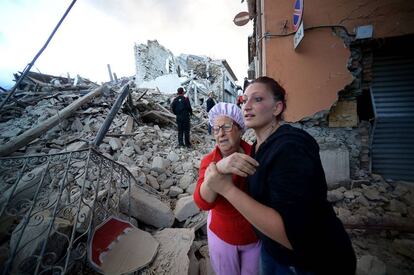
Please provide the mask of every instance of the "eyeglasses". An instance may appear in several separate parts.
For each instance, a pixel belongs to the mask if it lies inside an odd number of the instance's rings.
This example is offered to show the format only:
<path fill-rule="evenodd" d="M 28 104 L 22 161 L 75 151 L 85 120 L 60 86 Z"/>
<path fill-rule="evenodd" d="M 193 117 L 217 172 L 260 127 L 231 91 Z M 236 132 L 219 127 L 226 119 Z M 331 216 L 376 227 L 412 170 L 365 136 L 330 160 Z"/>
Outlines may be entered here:
<path fill-rule="evenodd" d="M 222 126 L 213 126 L 212 128 L 215 135 L 219 134 L 221 128 L 224 132 L 227 133 L 231 132 L 233 128 L 233 124 L 231 121 L 230 123 L 226 123 L 221 125 Z"/>

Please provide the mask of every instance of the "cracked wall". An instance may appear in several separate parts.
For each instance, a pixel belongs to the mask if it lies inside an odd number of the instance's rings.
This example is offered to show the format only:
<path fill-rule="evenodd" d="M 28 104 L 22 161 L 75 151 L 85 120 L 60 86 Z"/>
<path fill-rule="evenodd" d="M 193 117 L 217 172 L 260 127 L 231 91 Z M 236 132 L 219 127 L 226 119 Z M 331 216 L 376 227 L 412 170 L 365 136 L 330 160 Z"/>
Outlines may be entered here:
<path fill-rule="evenodd" d="M 293 47 L 293 35 L 288 35 L 293 32 L 292 20 L 293 16 L 293 2 L 289 0 L 280 0 L 276 1 L 264 0 L 263 5 L 263 33 L 267 32 L 274 36 L 260 39 L 263 47 L 263 71 L 265 75 L 272 76 L 284 86 L 287 92 L 287 101 L 286 120 L 291 121 L 296 121 L 314 114 L 322 110 L 329 110 L 338 99 L 338 93 L 345 90 L 354 85 L 355 73 L 349 70 L 348 63 L 351 57 L 349 45 L 354 39 L 354 27 L 370 24 L 374 27 L 374 38 L 390 37 L 414 33 L 414 1 L 395 1 L 390 0 L 370 1 L 353 0 L 349 1 L 334 1 L 322 0 L 306 1 L 303 19 L 305 30 L 304 38 L 295 51 Z M 342 25 L 343 27 L 330 28 L 334 25 Z"/>

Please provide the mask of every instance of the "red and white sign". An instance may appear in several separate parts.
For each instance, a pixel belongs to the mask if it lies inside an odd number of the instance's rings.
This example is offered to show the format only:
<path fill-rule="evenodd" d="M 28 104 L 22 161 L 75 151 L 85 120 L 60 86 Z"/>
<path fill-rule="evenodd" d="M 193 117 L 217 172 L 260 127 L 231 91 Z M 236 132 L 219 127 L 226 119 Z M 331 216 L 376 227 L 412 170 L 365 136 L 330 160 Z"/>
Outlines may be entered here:
<path fill-rule="evenodd" d="M 304 36 L 303 16 L 304 10 L 304 0 L 296 0 L 295 2 L 293 16 L 293 23 L 295 35 L 294 36 L 294 49 L 296 49 L 302 40 Z"/>
<path fill-rule="evenodd" d="M 293 20 L 294 32 L 296 32 L 299 28 L 300 24 L 302 23 L 304 8 L 304 1 L 302 0 L 296 0 L 295 2 L 293 16 Z"/>
<path fill-rule="evenodd" d="M 122 220 L 116 217 L 111 217 L 95 228 L 88 246 L 88 258 L 94 269 L 100 273 L 117 275 L 131 273 L 149 264 L 155 256 L 158 249 L 159 243 L 148 233 L 137 228 L 127 221 Z"/>

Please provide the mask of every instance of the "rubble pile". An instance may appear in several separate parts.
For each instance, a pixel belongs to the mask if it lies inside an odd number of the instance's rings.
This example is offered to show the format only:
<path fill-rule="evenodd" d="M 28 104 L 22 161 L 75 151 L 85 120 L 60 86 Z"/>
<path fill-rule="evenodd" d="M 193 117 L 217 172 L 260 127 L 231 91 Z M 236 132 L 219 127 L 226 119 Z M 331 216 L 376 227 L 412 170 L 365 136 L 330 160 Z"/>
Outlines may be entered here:
<path fill-rule="evenodd" d="M 353 180 L 348 186 L 344 186 L 328 191 L 328 200 L 332 202 L 338 216 L 349 230 L 352 242 L 358 258 L 358 274 L 413 274 L 414 268 L 414 186 L 407 182 L 387 182 L 379 175 L 372 174 L 369 179 Z"/>
<path fill-rule="evenodd" d="M 65 254 L 67 243 L 80 246 L 71 252 L 73 258 L 85 256 L 86 247 L 79 245 L 86 243 L 88 234 L 108 214 L 129 218 L 139 228 L 151 233 L 160 244 L 157 255 L 149 266 L 140 271 L 141 274 L 212 274 L 209 261 L 205 230 L 206 214 L 196 207 L 192 198 L 196 183 L 200 159 L 213 148 L 214 140 L 207 133 L 207 115 L 203 107 L 194 106 L 194 114 L 191 119 L 191 137 L 193 149 L 177 147 L 177 134 L 174 115 L 168 109 L 173 96 L 161 93 L 156 89 L 137 88 L 128 78 L 101 86 L 81 78 L 76 82 L 53 78 L 44 83 L 33 75 L 17 91 L 14 98 L 0 110 L 0 153 L 7 158 L 0 158 L 0 210 L 2 215 L 0 219 L 0 266 L 4 266 L 14 248 L 21 248 L 14 256 L 19 270 L 31 270 L 38 259 L 31 256 L 42 250 L 43 241 L 48 240 L 45 250 L 55 255 L 49 259 L 49 264 L 63 265 L 58 259 Z M 336 212 L 349 230 L 358 258 L 358 274 L 412 274 L 414 270 L 414 225 L 414 186 L 407 183 L 386 181 L 377 174 L 337 185 L 328 192 L 328 198 L 334 204 Z M 121 107 L 114 115 L 108 130 L 98 143 L 99 132 L 125 87 L 129 92 Z M 5 152 L 4 147 L 36 128 L 40 129 L 36 136 L 31 135 L 16 147 Z M 75 265 L 62 270 L 69 272 L 95 272 L 88 267 Z M 78 100 L 86 100 L 83 104 L 61 118 L 60 113 Z M 38 128 L 56 116 L 55 126 Z M 250 129 L 243 138 L 251 142 L 255 139 Z M 33 228 L 30 235 L 22 235 L 24 227 Z M 75 231 L 73 240 L 66 237 Z M 42 263 L 41 268 L 47 268 L 47 263 Z M 43 222 L 37 224 L 39 216 Z"/>
<path fill-rule="evenodd" d="M 39 250 L 39 243 L 47 237 L 43 235 L 32 241 L 30 234 L 20 235 L 26 217 L 30 217 L 27 227 L 40 215 L 44 221 L 41 225 L 36 225 L 36 230 L 43 231 L 52 218 L 60 225 L 56 230 L 68 235 L 73 227 L 77 209 L 85 215 L 83 222 L 78 223 L 77 234 L 86 233 L 78 228 L 90 229 L 91 206 L 95 204 L 95 190 L 98 195 L 96 205 L 111 203 L 115 205 L 106 205 L 114 214 L 131 216 L 136 225 L 154 233 L 162 228 L 177 227 L 187 227 L 192 234 L 205 224 L 206 213 L 201 213 L 192 200 L 192 194 L 198 174 L 198 165 L 201 157 L 211 149 L 212 141 L 206 134 L 206 112 L 196 106 L 192 120 L 192 143 L 198 150 L 177 148 L 175 121 L 175 116 L 169 112 L 169 104 L 173 96 L 162 95 L 156 90 L 138 89 L 132 84 L 129 89 L 129 96 L 115 116 L 105 137 L 96 149 L 96 153 L 89 153 L 94 162 L 88 166 L 86 149 L 92 147 L 99 131 L 119 94 L 119 90 L 126 85 L 127 81 L 105 85 L 100 95 L 93 98 L 74 111 L 66 118 L 59 118 L 56 126 L 45 129 L 37 138 L 33 138 L 24 145 L 17 148 L 4 159 L 5 163 L 14 163 L 16 157 L 27 157 L 33 165 L 23 171 L 23 179 L 18 179 L 20 166 L 16 165 L 12 170 L 9 164 L 1 168 L 1 190 L 3 195 L 0 204 L 2 210 L 10 210 L 2 221 L 7 223 L 2 235 L 2 252 L 0 258 L 3 266 L 19 239 L 27 249 L 16 254 L 15 263 L 22 270 L 33 264 L 33 259 L 27 260 L 33 252 Z M 18 137 L 57 115 L 75 101 L 82 98 L 96 88 L 95 84 L 80 89 L 61 90 L 59 84 L 47 84 L 49 91 L 45 96 L 39 85 L 25 85 L 23 90 L 17 90 L 16 98 L 27 98 L 28 106 L 17 105 L 13 102 L 3 109 L 0 127 L 0 141 L 1 147 L 13 142 Z M 106 162 L 105 158 L 110 159 L 127 168 L 134 179 L 125 184 L 122 180 L 123 175 L 115 176 L 96 167 L 102 162 Z M 28 215 L 27 208 L 9 203 L 13 200 L 17 202 L 30 201 L 40 202 L 34 207 L 34 212 L 43 212 L 38 215 Z M 28 156 L 49 155 L 54 163 L 59 157 L 62 161 L 55 165 L 48 164 L 38 158 Z M 68 203 L 55 213 L 49 209 L 58 204 L 57 198 Z M 81 157 L 71 154 L 71 165 L 65 166 L 64 162 L 70 152 L 80 152 Z M 60 240 L 59 250 L 52 252 L 61 255 L 67 242 Z M 43 174 L 41 192 L 35 197 L 37 187 Z M 114 177 L 111 182 L 117 182 L 117 186 L 113 187 L 110 182 L 104 181 L 105 177 Z M 49 243 L 55 243 L 54 232 L 48 235 Z M 64 190 L 60 190 L 65 172 L 66 186 Z M 47 200 L 52 207 L 45 207 L 40 201 Z M 79 201 L 80 206 L 73 206 L 73 210 L 66 210 Z M 86 170 L 100 171 L 98 176 L 96 172 L 87 173 Z M 17 216 L 12 210 L 22 211 Z M 17 181 L 18 188 L 12 188 Z M 161 243 L 160 250 L 165 246 Z M 12 193 L 12 198 L 7 201 Z"/>

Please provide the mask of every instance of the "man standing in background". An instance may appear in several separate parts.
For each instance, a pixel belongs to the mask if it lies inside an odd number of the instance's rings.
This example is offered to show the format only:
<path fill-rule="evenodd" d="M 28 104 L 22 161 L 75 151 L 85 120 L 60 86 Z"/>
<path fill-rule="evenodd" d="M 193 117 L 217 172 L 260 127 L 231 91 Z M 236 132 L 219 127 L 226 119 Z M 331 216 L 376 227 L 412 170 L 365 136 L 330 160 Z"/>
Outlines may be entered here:
<path fill-rule="evenodd" d="M 188 98 L 184 96 L 184 88 L 180 87 L 177 90 L 177 95 L 174 99 L 171 105 L 172 112 L 176 115 L 176 119 L 178 130 L 178 147 L 182 147 L 187 146 L 185 147 L 191 148 L 190 135 L 190 117 L 193 113 L 192 112 L 192 108 L 190 102 Z M 183 142 L 183 135 L 184 139 L 185 142 Z"/>
<path fill-rule="evenodd" d="M 208 97 L 209 97 L 206 102 L 206 108 L 207 114 L 210 110 L 216 103 L 214 99 L 214 95 L 215 96 L 213 92 L 211 92 L 213 91 L 209 92 Z M 208 132 L 211 136 L 211 126 L 208 122 Z"/>

